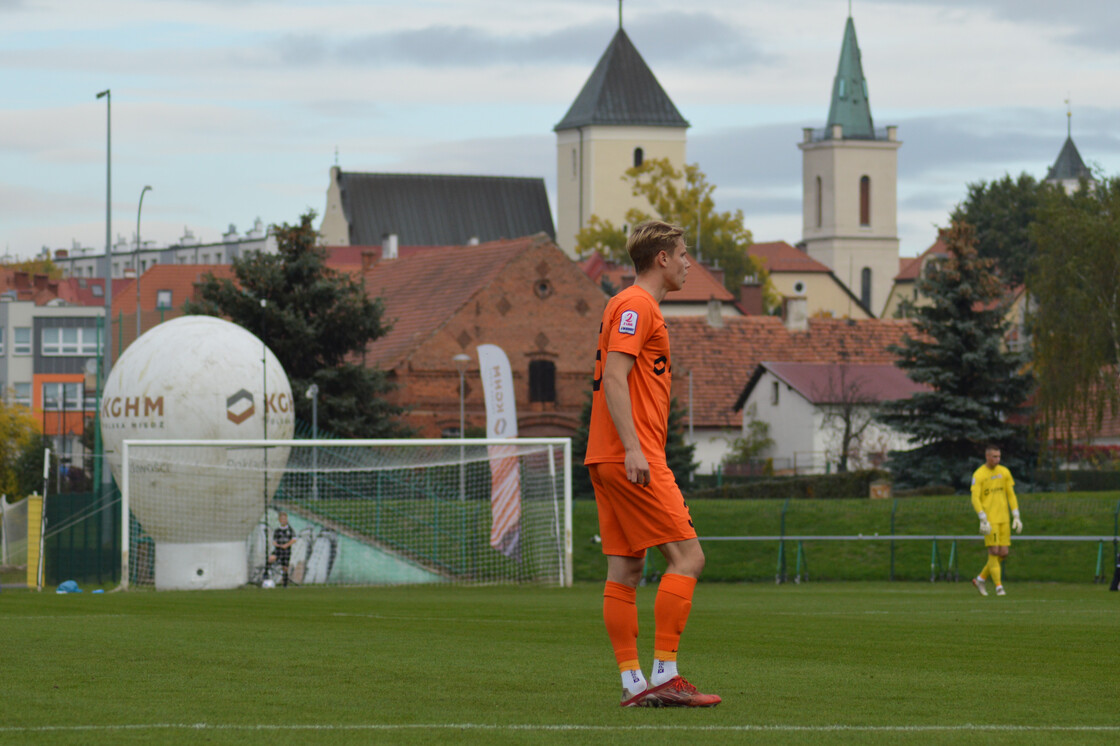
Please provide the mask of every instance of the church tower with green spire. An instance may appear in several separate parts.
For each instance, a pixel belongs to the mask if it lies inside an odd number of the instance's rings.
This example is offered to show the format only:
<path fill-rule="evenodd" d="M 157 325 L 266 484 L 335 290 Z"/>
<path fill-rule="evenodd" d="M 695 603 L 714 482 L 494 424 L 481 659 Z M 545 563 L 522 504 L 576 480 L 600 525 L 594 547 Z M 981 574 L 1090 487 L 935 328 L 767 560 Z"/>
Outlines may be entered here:
<path fill-rule="evenodd" d="M 683 168 L 685 164 L 688 121 L 684 119 L 622 28 L 621 19 L 618 30 L 568 111 L 554 128 L 557 138 L 557 243 L 570 255 L 575 256 L 575 237 L 594 214 L 620 227 L 626 223 L 625 213 L 632 207 L 650 211 L 648 200 L 633 196 L 629 183 L 623 179 L 627 169 L 653 158 L 668 159 L 675 168 Z"/>
<path fill-rule="evenodd" d="M 897 225 L 897 151 L 900 146 L 895 126 L 875 129 L 853 19 L 848 16 L 826 124 L 823 129 L 805 128 L 799 148 L 803 155 L 803 247 L 810 256 L 828 266 L 874 316 L 881 316 L 899 266 L 899 243 Z"/>

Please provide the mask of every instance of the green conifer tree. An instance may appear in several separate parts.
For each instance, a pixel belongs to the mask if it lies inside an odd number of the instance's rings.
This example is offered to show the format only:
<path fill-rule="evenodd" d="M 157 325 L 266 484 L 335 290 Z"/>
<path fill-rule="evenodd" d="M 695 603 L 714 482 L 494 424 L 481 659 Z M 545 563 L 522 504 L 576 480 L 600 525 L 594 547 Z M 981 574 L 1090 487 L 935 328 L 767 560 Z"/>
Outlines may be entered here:
<path fill-rule="evenodd" d="M 945 236 L 949 257 L 930 264 L 919 282 L 919 292 L 931 302 L 916 309 L 914 319 L 917 336 L 906 336 L 902 343 L 889 349 L 899 355 L 898 364 L 912 380 L 931 387 L 906 399 L 886 404 L 878 418 L 885 424 L 909 436 L 916 449 L 891 452 L 889 465 L 897 486 L 909 487 L 943 483 L 963 490 L 969 486 L 971 474 L 982 461 L 984 445 L 992 442 L 1003 449 L 1003 460 L 1018 480 L 1029 480 L 1036 455 L 1024 422 L 1023 405 L 1032 391 L 1032 377 L 1025 370 L 1025 356 L 1006 349 L 1007 319 L 1007 293 L 993 270 L 994 261 L 978 257 L 973 228 L 967 224 L 954 223 Z"/>

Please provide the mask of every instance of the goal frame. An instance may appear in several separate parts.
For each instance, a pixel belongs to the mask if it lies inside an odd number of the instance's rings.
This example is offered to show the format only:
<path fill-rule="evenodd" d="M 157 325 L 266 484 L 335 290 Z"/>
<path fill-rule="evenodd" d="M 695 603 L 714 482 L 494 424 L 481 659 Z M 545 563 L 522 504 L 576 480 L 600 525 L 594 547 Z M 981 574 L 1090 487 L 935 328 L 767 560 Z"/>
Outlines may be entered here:
<path fill-rule="evenodd" d="M 571 587 L 573 570 L 572 509 L 572 448 L 571 437 L 544 438 L 376 439 L 295 439 L 283 440 L 261 439 L 240 440 L 218 439 L 125 439 L 121 445 L 121 478 L 120 482 L 122 519 L 121 524 L 121 573 L 120 590 L 129 590 L 130 551 L 129 547 L 130 481 L 130 456 L 132 450 L 153 447 L 197 446 L 202 447 L 306 447 L 312 444 L 321 448 L 364 447 L 483 446 L 505 446 L 514 445 L 555 447 L 561 449 L 563 460 L 563 504 L 562 535 L 563 568 L 560 583 L 561 587 Z"/>

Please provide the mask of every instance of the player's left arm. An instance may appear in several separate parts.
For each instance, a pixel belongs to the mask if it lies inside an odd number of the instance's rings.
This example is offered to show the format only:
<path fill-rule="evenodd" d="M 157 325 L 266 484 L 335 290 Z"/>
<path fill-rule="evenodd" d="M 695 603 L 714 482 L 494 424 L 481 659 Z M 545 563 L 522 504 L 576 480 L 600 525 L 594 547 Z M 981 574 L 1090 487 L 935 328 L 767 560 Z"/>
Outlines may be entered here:
<path fill-rule="evenodd" d="M 1021 533 L 1023 529 L 1023 525 L 1021 520 L 1017 498 L 1014 491 L 1014 481 L 1009 471 L 1006 471 L 1006 486 L 1005 491 L 1008 504 L 1012 517 L 1012 528 L 1017 533 Z"/>

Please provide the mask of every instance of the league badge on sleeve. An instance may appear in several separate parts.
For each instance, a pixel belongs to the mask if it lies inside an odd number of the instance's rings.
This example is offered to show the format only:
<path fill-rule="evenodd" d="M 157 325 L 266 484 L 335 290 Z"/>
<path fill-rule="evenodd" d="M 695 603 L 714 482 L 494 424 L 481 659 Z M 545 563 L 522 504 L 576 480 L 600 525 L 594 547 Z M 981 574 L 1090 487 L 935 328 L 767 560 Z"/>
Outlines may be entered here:
<path fill-rule="evenodd" d="M 631 310 L 627 310 L 622 312 L 619 325 L 619 333 L 634 335 L 636 332 L 638 321 L 638 312 Z"/>

